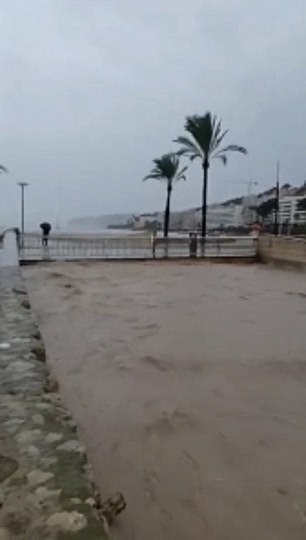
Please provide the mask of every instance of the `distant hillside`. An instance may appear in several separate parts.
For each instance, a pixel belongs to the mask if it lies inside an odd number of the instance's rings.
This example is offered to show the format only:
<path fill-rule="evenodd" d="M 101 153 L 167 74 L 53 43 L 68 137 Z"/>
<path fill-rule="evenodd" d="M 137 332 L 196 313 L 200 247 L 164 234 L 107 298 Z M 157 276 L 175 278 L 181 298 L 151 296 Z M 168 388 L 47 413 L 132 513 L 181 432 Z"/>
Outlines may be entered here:
<path fill-rule="evenodd" d="M 75 218 L 68 222 L 68 227 L 70 228 L 86 230 L 98 230 L 103 229 L 120 224 L 125 225 L 128 221 L 133 219 L 133 214 L 107 214 L 109 215 L 94 216 L 90 216 Z"/>
<path fill-rule="evenodd" d="M 153 224 L 161 226 L 163 221 L 163 211 L 136 214 L 111 214 L 92 217 L 82 217 L 71 220 L 67 225 L 71 228 L 81 230 L 90 230 L 92 231 L 115 227 L 121 228 L 128 227 L 138 229 L 144 229 Z M 226 222 L 231 214 L 242 212 L 245 205 L 250 205 L 250 194 L 248 197 L 242 196 L 229 199 L 219 203 L 210 204 L 208 207 L 208 223 L 211 222 L 211 226 L 215 226 L 218 220 L 222 223 Z M 172 211 L 171 215 L 170 226 L 174 229 L 191 230 L 199 227 L 201 220 L 201 207 L 194 207 L 180 211 Z M 306 196 L 306 183 L 298 187 L 287 184 L 280 186 L 280 196 Z M 271 188 L 256 194 L 251 194 L 252 206 L 256 206 L 275 195 L 276 189 L 274 185 Z"/>

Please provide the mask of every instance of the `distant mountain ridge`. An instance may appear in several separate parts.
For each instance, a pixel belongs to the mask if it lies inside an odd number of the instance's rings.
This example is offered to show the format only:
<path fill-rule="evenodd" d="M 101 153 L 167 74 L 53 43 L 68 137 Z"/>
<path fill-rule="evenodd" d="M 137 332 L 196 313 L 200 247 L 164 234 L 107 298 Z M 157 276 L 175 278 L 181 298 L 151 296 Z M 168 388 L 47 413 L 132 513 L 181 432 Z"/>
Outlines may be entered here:
<path fill-rule="evenodd" d="M 89 229 L 102 229 L 122 224 L 125 225 L 128 221 L 133 219 L 134 215 L 131 213 L 127 214 L 107 214 L 99 216 L 88 216 L 80 217 L 72 219 L 68 222 L 68 227 L 74 228 Z"/>

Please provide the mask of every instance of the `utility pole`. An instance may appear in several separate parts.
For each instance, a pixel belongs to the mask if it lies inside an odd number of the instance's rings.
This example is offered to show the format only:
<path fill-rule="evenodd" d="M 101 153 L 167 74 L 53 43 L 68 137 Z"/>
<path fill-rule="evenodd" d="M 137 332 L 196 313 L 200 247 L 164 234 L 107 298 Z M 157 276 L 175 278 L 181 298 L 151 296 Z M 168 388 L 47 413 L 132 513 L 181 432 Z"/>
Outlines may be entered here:
<path fill-rule="evenodd" d="M 280 197 L 279 180 L 279 174 L 280 166 L 279 161 L 277 161 L 276 168 L 276 195 L 275 202 L 274 223 L 274 235 L 277 236 L 279 232 L 279 201 Z"/>
<path fill-rule="evenodd" d="M 24 228 L 25 222 L 24 203 L 24 191 L 25 187 L 29 185 L 27 182 L 18 182 L 19 187 L 20 185 L 21 191 L 21 246 L 23 249 L 24 245 L 24 234 L 25 226 Z"/>

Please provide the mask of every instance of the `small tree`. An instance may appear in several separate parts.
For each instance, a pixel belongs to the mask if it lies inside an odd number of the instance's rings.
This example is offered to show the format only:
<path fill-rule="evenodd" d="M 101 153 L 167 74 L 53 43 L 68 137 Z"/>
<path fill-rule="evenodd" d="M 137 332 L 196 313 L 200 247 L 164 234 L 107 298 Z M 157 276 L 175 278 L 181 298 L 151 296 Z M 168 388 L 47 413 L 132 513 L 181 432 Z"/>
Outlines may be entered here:
<path fill-rule="evenodd" d="M 261 203 L 256 209 L 258 217 L 259 215 L 262 219 L 263 224 L 264 222 L 276 209 L 277 202 L 276 198 L 272 198 L 268 200 Z"/>
<path fill-rule="evenodd" d="M 157 159 L 154 159 L 153 162 L 155 165 L 151 171 L 143 180 L 145 181 L 149 179 L 161 180 L 166 182 L 167 192 L 164 219 L 164 237 L 166 238 L 168 235 L 170 219 L 170 206 L 173 183 L 177 181 L 186 179 L 185 174 L 187 168 L 186 166 L 179 170 L 180 162 L 179 158 L 176 154 L 168 153 Z"/>

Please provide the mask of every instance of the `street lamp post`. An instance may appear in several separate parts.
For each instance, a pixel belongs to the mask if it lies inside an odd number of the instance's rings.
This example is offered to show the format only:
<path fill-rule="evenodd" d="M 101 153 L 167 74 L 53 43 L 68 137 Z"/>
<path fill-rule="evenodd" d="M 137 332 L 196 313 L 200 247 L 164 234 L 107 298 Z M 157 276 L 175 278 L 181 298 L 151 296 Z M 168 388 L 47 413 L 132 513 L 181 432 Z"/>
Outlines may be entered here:
<path fill-rule="evenodd" d="M 280 196 L 279 177 L 279 173 L 280 165 L 279 167 L 279 162 L 278 160 L 276 167 L 276 195 L 275 199 L 274 220 L 274 234 L 276 237 L 279 233 L 279 218 L 280 200 Z"/>
<path fill-rule="evenodd" d="M 24 207 L 24 188 L 29 185 L 27 182 L 18 182 L 19 187 L 20 185 L 21 191 L 21 246 L 23 249 L 24 243 L 24 227 L 25 221 L 24 216 L 25 218 Z"/>

